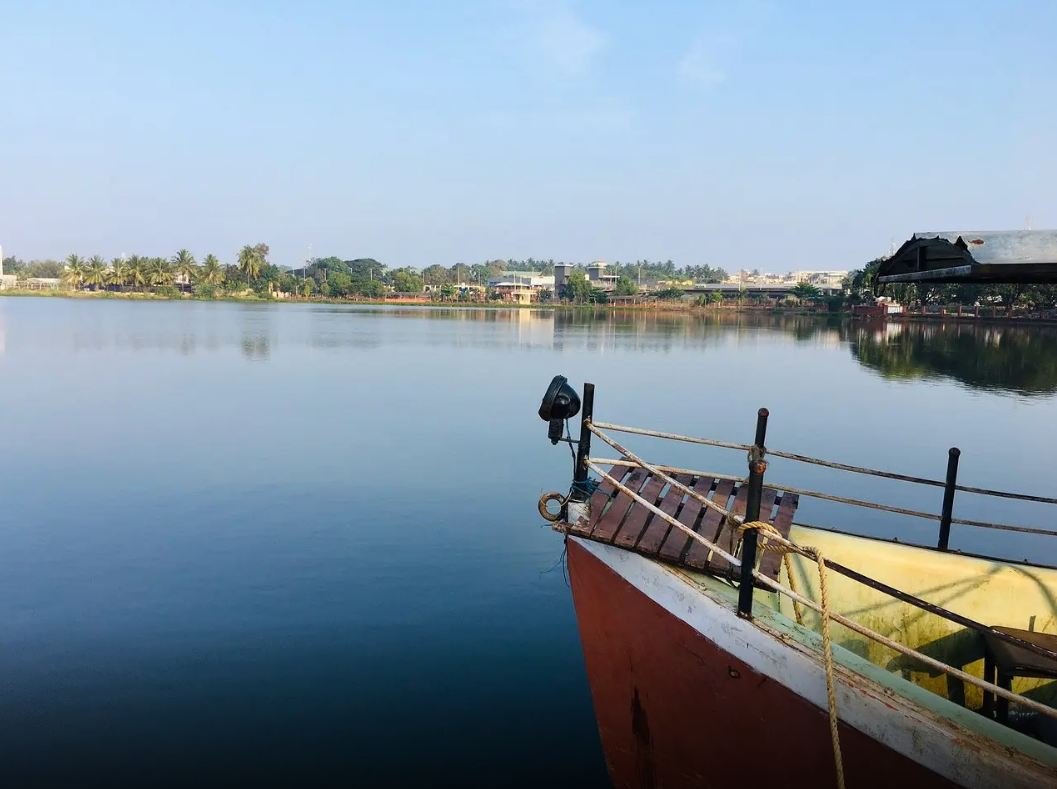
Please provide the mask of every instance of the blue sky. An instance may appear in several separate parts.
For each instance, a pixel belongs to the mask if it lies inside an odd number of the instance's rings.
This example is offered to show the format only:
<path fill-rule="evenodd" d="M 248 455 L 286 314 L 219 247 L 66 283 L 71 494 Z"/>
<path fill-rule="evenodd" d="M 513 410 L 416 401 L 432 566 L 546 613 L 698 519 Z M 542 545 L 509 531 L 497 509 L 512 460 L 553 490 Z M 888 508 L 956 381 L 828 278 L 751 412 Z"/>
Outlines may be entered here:
<path fill-rule="evenodd" d="M 0 245 L 19 257 L 135 253 L 169 255 L 182 246 L 230 261 L 242 243 L 267 241 L 277 263 L 294 265 L 311 253 L 375 257 L 390 265 L 421 266 L 528 256 L 571 260 L 648 258 L 770 270 L 852 267 L 887 250 L 916 229 L 1057 227 L 1057 2 L 713 3 L 520 2 L 346 3 L 333 2 L 11 3 L 0 0 Z"/>

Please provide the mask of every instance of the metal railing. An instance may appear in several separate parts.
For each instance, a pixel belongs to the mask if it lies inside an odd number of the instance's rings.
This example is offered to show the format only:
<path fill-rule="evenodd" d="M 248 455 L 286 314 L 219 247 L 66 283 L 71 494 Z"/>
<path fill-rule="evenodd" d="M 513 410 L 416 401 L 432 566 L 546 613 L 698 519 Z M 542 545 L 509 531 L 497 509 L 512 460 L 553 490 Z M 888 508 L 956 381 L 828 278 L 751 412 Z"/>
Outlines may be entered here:
<path fill-rule="evenodd" d="M 1057 505 L 1057 498 L 957 484 L 957 471 L 961 453 L 957 447 L 948 450 L 948 463 L 945 481 L 914 476 L 831 461 L 791 452 L 767 448 L 763 445 L 743 444 L 640 428 L 605 422 L 592 422 L 593 426 L 600 429 L 749 452 L 758 451 L 761 458 L 768 456 L 854 473 L 916 484 L 944 488 L 941 513 L 934 513 L 786 485 L 777 485 L 786 491 L 822 500 L 935 521 L 940 524 L 937 546 L 942 550 L 948 550 L 951 525 L 957 525 L 1053 537 L 1057 535 L 1057 531 L 1011 524 L 953 517 L 954 495 L 959 491 L 972 494 L 1046 504 Z M 679 469 L 683 473 L 697 473 L 688 469 Z"/>
<path fill-rule="evenodd" d="M 1054 498 L 956 485 L 958 449 L 951 449 L 946 482 L 838 463 L 765 448 L 768 409 L 758 411 L 754 443 L 748 445 L 593 421 L 594 386 L 588 383 L 585 387 L 572 494 L 586 499 L 585 485 L 590 470 L 658 518 L 727 561 L 739 573 L 738 615 L 752 619 L 753 591 L 758 584 L 792 600 L 794 607 L 802 606 L 892 650 L 943 673 L 980 688 L 984 693 L 1015 703 L 1040 714 L 1057 719 L 1057 710 L 951 666 L 872 630 L 828 608 L 791 588 L 773 579 L 757 570 L 758 528 L 742 528 L 759 520 L 767 455 L 858 473 L 944 488 L 943 512 L 939 515 L 782 485 L 774 485 L 786 492 L 941 521 L 939 548 L 946 551 L 950 523 L 970 526 L 1053 536 L 1057 533 L 1046 530 L 952 518 L 954 492 L 958 491 L 1051 504 L 1057 504 Z M 605 467 L 638 467 L 709 509 L 713 509 L 742 532 L 740 556 L 736 556 L 673 517 L 609 474 Z M 609 436 L 606 430 L 747 451 L 749 475 L 745 478 L 649 463 Z M 776 533 L 766 533 L 764 549 L 801 556 L 820 563 L 820 573 L 827 569 L 951 622 L 1057 662 L 1057 652 L 966 617 L 886 584 L 836 562 L 824 558 Z M 745 516 L 736 515 L 672 476 L 681 474 L 747 482 Z M 618 451 L 620 459 L 595 458 L 590 455 L 592 435 Z"/>

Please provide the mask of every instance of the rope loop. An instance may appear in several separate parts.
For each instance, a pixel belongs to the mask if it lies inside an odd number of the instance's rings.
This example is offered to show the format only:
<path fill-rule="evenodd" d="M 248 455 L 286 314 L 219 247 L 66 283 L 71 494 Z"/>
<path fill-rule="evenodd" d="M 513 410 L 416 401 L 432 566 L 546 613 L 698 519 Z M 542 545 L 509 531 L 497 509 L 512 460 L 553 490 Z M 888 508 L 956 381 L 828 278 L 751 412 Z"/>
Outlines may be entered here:
<path fill-rule="evenodd" d="M 538 502 L 538 509 L 539 513 L 543 519 L 549 522 L 554 523 L 559 521 L 561 517 L 561 512 L 570 498 L 569 494 L 563 494 L 556 492 L 542 494 Z M 548 505 L 552 501 L 557 501 L 560 507 L 556 513 L 550 511 Z"/>

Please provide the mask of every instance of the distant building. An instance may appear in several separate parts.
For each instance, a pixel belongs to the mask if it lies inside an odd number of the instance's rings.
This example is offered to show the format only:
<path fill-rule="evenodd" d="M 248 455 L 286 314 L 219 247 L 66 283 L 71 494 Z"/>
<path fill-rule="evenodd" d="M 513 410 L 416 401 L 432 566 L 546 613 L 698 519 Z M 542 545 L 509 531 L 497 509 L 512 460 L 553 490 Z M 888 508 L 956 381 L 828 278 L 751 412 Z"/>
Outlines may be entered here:
<path fill-rule="evenodd" d="M 833 270 L 829 271 L 798 271 L 790 273 L 789 277 L 793 279 L 797 282 L 806 282 L 821 288 L 842 288 L 844 279 L 850 274 L 848 270 Z"/>
<path fill-rule="evenodd" d="M 20 287 L 31 290 L 51 290 L 58 289 L 61 285 L 61 280 L 57 278 L 30 277 L 21 281 Z"/>
<path fill-rule="evenodd" d="M 488 280 L 488 287 L 502 299 L 524 304 L 540 301 L 543 293 L 554 294 L 556 277 L 552 275 L 544 275 L 531 272 L 508 271 Z"/>
<path fill-rule="evenodd" d="M 13 275 L 5 275 L 3 268 L 3 250 L 1 245 L 0 247 L 0 290 L 15 287 L 16 281 L 16 277 Z"/>
<path fill-rule="evenodd" d="M 612 290 L 620 276 L 606 273 L 607 264 L 603 261 L 599 260 L 593 262 L 586 267 L 587 278 L 593 286 L 603 290 Z"/>

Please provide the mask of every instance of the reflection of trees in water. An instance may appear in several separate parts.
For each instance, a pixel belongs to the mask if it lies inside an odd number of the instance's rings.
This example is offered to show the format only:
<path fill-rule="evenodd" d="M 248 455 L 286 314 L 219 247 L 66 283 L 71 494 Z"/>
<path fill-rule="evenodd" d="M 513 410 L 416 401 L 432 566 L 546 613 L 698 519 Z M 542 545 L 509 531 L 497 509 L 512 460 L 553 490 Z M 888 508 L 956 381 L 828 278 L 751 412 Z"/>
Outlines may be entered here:
<path fill-rule="evenodd" d="M 949 377 L 974 388 L 1001 390 L 1027 395 L 1049 394 L 1057 391 L 1057 329 L 1050 327 L 1023 327 L 992 324 L 979 325 L 959 323 L 892 323 L 877 327 L 853 324 L 846 330 L 853 354 L 860 363 L 878 371 L 884 377 L 906 379 Z"/>
<path fill-rule="evenodd" d="M 556 345 L 560 346 L 584 337 L 589 347 L 604 343 L 605 338 L 617 339 L 622 349 L 650 350 L 701 344 L 704 339 L 768 331 L 789 335 L 799 341 L 839 342 L 839 320 L 825 316 L 791 315 L 726 311 L 697 312 L 652 310 L 631 311 L 599 310 L 578 310 L 555 312 Z"/>
<path fill-rule="evenodd" d="M 250 360 L 266 360 L 270 357 L 271 351 L 271 343 L 270 339 L 267 335 L 248 332 L 242 335 L 241 344 L 241 351 L 244 357 Z"/>
<path fill-rule="evenodd" d="M 839 317 L 717 311 L 578 309 L 499 308 L 388 306 L 362 306 L 352 307 L 328 305 L 314 309 L 315 314 L 328 317 L 339 315 L 362 315 L 410 320 L 493 325 L 497 328 L 509 326 L 509 331 L 416 336 L 415 341 L 430 344 L 480 347 L 523 346 L 600 350 L 609 346 L 632 351 L 667 350 L 676 347 L 701 346 L 705 338 L 762 331 L 772 331 L 792 336 L 799 341 L 821 341 L 836 345 L 839 341 Z M 331 345 L 364 343 L 350 332 L 343 340 L 335 336 Z M 399 337 L 387 336 L 385 342 L 400 342 Z"/>

